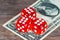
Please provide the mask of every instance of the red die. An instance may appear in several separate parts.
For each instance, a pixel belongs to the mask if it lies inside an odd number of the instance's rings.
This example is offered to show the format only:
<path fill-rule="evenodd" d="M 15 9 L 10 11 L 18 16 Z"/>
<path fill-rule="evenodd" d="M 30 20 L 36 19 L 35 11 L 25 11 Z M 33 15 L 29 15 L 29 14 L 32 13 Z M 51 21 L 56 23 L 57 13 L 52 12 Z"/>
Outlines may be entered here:
<path fill-rule="evenodd" d="M 41 18 L 40 19 L 36 18 L 36 19 L 32 21 L 31 30 L 36 34 L 43 34 L 46 30 L 48 27 L 48 26 L 45 20 Z"/>
<path fill-rule="evenodd" d="M 26 17 L 21 17 L 17 20 L 16 25 L 16 27 L 19 32 L 28 32 L 29 30 L 29 24 L 30 22 L 28 18 Z"/>
<path fill-rule="evenodd" d="M 28 7 L 24 9 L 23 9 L 21 13 L 21 16 L 28 17 L 32 19 L 32 18 L 36 18 L 36 12 L 34 8 L 32 7 Z"/>

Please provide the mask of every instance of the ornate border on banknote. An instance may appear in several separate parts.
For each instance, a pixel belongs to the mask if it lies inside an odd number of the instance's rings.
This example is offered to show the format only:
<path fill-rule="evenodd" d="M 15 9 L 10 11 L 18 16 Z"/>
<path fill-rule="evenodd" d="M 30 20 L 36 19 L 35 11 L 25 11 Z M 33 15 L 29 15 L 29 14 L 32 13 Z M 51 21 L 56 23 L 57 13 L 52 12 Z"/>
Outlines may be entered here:
<path fill-rule="evenodd" d="M 24 33 L 20 33 L 16 30 L 16 28 L 15 28 L 15 23 L 18 17 L 19 18 L 20 17 L 20 14 L 17 15 L 4 24 L 3 27 L 7 28 L 9 30 L 12 31 L 15 34 L 24 39 L 24 40 L 41 40 L 44 39 L 46 36 L 49 35 L 50 33 L 53 32 L 54 30 L 60 26 L 60 14 L 55 17 L 54 17 L 50 19 L 50 17 L 44 16 L 42 15 L 42 16 L 40 16 L 41 14 L 37 13 L 38 16 L 37 17 L 41 17 L 44 18 L 48 22 L 49 26 L 48 30 L 43 35 L 36 35 L 32 33 L 25 33 L 25 34 Z M 37 1 L 29 7 L 34 7 L 36 4 L 40 3 L 40 0 Z M 42 17 L 43 16 L 43 17 Z M 49 18 L 49 19 L 48 19 Z M 49 21 L 50 20 L 50 21 Z"/>

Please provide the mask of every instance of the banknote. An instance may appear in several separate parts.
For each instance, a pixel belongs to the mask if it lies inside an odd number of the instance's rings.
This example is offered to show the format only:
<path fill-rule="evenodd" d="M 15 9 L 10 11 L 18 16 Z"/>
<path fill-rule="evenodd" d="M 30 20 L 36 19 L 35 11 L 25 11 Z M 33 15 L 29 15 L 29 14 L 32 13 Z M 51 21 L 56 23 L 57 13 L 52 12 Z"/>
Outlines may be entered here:
<path fill-rule="evenodd" d="M 60 11 L 59 13 L 60 9 L 59 7 L 60 5 L 59 4 L 60 1 L 58 0 L 57 1 L 58 3 L 53 3 L 56 2 L 56 0 L 55 1 L 51 0 L 37 0 L 36 2 L 29 6 L 30 7 L 34 7 L 35 8 L 37 12 L 37 16 L 38 18 L 42 18 L 46 20 L 48 24 L 48 26 L 49 26 L 47 30 L 44 34 L 40 35 L 37 35 L 33 33 L 21 33 L 16 30 L 15 25 L 16 21 L 20 16 L 20 14 L 17 15 L 8 21 L 4 24 L 3 23 L 3 27 L 4 27 L 11 31 L 12 32 L 25 40 L 42 40 L 48 35 L 52 32 L 57 28 L 60 26 Z M 58 2 L 58 1 L 59 1 L 59 2 Z"/>

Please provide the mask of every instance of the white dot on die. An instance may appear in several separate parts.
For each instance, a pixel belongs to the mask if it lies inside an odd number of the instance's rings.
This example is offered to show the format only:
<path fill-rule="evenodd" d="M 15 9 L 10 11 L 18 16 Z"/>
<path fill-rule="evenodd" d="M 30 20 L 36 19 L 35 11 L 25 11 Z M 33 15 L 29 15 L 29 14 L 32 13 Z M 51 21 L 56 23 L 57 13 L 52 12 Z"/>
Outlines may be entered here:
<path fill-rule="evenodd" d="M 19 27 L 18 30 L 20 30 Z"/>
<path fill-rule="evenodd" d="M 38 27 L 34 26 L 35 29 L 38 29 L 36 28 Z"/>
<path fill-rule="evenodd" d="M 39 20 L 36 21 L 39 22 Z"/>
<path fill-rule="evenodd" d="M 41 21 L 44 22 L 44 20 Z"/>
<path fill-rule="evenodd" d="M 28 18 L 25 19 L 28 20 Z"/>
<path fill-rule="evenodd" d="M 31 24 L 31 23 L 32 22 L 28 23 Z"/>
<path fill-rule="evenodd" d="M 40 28 L 43 29 L 43 27 Z"/>
<path fill-rule="evenodd" d="M 37 32 L 37 30 L 34 30 L 34 32 Z"/>
<path fill-rule="evenodd" d="M 29 12 L 28 12 L 29 14 L 31 13 Z"/>
<path fill-rule="evenodd" d="M 36 24 L 39 25 L 40 25 L 40 23 Z"/>
<path fill-rule="evenodd" d="M 25 23 L 27 20 L 24 20 Z"/>
<path fill-rule="evenodd" d="M 20 20 L 19 23 L 22 23 Z"/>
<path fill-rule="evenodd" d="M 21 26 L 20 29 L 22 29 Z"/>
<path fill-rule="evenodd" d="M 37 24 L 37 22 L 34 23 Z"/>
<path fill-rule="evenodd" d="M 35 18 L 32 19 L 35 20 Z"/>
<path fill-rule="evenodd" d="M 42 24 L 42 22 L 39 23 Z"/>
<path fill-rule="evenodd" d="M 46 31 L 46 28 L 45 29 Z"/>
<path fill-rule="evenodd" d="M 31 16 L 28 17 L 31 18 Z"/>
<path fill-rule="evenodd" d="M 20 20 L 23 21 L 23 19 Z"/>
<path fill-rule="evenodd" d="M 24 26 L 21 27 L 24 28 Z"/>
<path fill-rule="evenodd" d="M 30 9 L 30 7 L 27 8 Z"/>
<path fill-rule="evenodd" d="M 17 26 L 20 26 L 18 23 Z"/>
<path fill-rule="evenodd" d="M 33 17 L 30 18 L 33 19 Z"/>
<path fill-rule="evenodd" d="M 25 17 L 22 18 L 25 19 Z"/>
<path fill-rule="evenodd" d="M 41 20 L 41 19 L 42 18 L 38 19 Z"/>
<path fill-rule="evenodd" d="M 21 31 L 24 32 L 24 30 Z"/>
<path fill-rule="evenodd" d="M 35 12 L 31 9 L 30 10 L 31 12 Z"/>
<path fill-rule="evenodd" d="M 46 28 L 46 25 L 45 26 Z"/>
<path fill-rule="evenodd" d="M 30 26 L 31 25 L 27 26 L 30 27 Z"/>
<path fill-rule="evenodd" d="M 25 22 L 21 23 L 24 24 L 25 24 Z"/>
<path fill-rule="evenodd" d="M 43 31 L 40 32 L 43 33 Z"/>
<path fill-rule="evenodd" d="M 35 16 L 35 14 L 32 15 Z"/>
<path fill-rule="evenodd" d="M 25 16 L 26 18 L 26 15 Z"/>

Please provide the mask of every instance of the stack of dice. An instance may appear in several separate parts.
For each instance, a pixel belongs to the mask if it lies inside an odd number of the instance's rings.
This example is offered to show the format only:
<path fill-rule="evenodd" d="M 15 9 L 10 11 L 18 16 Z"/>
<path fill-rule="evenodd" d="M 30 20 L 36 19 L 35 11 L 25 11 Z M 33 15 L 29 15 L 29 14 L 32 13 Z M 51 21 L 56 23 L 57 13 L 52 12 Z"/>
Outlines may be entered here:
<path fill-rule="evenodd" d="M 21 14 L 20 19 L 19 17 L 16 23 L 16 28 L 19 32 L 26 33 L 30 31 L 38 35 L 42 34 L 47 30 L 48 26 L 46 21 L 42 18 L 37 18 L 36 14 L 36 10 L 32 7 L 26 7 L 28 8 L 24 8 L 21 12 Z"/>

